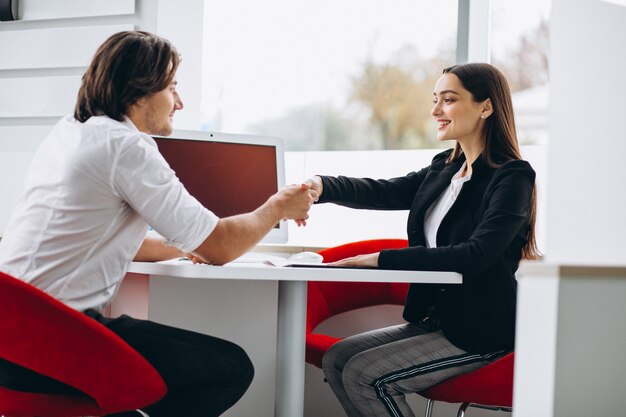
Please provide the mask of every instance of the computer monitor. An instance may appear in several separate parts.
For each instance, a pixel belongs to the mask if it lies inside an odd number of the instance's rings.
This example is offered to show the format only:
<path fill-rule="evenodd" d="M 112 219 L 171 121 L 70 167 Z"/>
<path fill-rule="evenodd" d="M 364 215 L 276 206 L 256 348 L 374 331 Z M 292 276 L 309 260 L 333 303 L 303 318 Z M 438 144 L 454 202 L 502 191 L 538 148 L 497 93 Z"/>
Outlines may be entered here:
<path fill-rule="evenodd" d="M 155 136 L 154 138 L 161 153 L 187 190 L 202 204 L 221 218 L 253 211 L 285 184 L 283 143 L 280 138 L 262 136 L 196 131 L 176 130 L 168 137 Z M 263 238 L 262 243 L 287 243 L 287 225 L 285 221 L 281 221 Z"/>

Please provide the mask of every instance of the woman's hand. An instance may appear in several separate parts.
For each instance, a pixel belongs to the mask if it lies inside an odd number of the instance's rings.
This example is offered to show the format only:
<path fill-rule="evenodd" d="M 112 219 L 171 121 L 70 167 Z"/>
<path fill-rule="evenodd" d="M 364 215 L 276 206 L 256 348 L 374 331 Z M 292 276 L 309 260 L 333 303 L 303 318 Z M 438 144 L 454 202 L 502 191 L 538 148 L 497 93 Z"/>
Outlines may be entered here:
<path fill-rule="evenodd" d="M 376 253 L 367 254 L 346 258 L 332 263 L 329 265 L 338 266 L 357 266 L 374 267 L 378 267 L 378 260 L 380 251 Z"/>
<path fill-rule="evenodd" d="M 303 186 L 309 187 L 314 203 L 318 201 L 323 189 L 323 184 L 320 176 L 315 176 L 303 182 Z M 301 219 L 295 219 L 295 223 L 299 226 L 306 226 L 306 218 Z"/>
<path fill-rule="evenodd" d="M 304 181 L 305 184 L 309 184 L 311 188 L 311 189 L 315 190 L 317 194 L 317 198 L 314 200 L 317 202 L 322 194 L 323 190 L 323 184 L 322 180 L 320 176 L 314 176 Z"/>

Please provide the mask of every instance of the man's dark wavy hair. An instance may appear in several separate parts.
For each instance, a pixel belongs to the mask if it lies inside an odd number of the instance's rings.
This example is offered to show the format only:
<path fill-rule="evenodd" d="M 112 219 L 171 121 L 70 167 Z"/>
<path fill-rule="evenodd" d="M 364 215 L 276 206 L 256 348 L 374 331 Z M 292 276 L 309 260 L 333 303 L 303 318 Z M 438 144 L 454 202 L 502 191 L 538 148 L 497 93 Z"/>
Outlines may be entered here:
<path fill-rule="evenodd" d="M 124 31 L 112 35 L 99 47 L 91 63 L 83 76 L 74 113 L 74 117 L 81 123 L 96 115 L 106 115 L 115 120 L 122 121 L 130 106 L 142 98 L 163 90 L 172 82 L 180 61 L 178 52 L 168 41 L 151 33 L 140 31 Z"/>

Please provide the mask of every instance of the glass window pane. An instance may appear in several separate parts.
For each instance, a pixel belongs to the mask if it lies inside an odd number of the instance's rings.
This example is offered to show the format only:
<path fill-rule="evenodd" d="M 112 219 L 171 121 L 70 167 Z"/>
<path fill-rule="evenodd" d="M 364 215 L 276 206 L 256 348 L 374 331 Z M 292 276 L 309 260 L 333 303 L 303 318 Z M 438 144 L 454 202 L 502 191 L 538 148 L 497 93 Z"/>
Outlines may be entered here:
<path fill-rule="evenodd" d="M 433 87 L 443 68 L 454 63 L 456 36 L 457 1 L 373 0 L 268 0 L 261 2 L 246 0 L 230 0 L 226 2 L 206 2 L 203 96 L 203 128 L 215 131 L 264 134 L 284 137 L 288 150 L 354 149 L 386 149 L 432 147 L 435 143 L 435 127 L 430 114 Z"/>
<path fill-rule="evenodd" d="M 511 86 L 519 140 L 521 144 L 543 144 L 547 142 L 548 128 L 549 76 L 548 70 L 549 44 L 548 29 L 551 0 L 527 0 L 523 2 L 511 0 L 491 0 L 492 8 L 491 55 L 493 64 L 503 71 Z"/>

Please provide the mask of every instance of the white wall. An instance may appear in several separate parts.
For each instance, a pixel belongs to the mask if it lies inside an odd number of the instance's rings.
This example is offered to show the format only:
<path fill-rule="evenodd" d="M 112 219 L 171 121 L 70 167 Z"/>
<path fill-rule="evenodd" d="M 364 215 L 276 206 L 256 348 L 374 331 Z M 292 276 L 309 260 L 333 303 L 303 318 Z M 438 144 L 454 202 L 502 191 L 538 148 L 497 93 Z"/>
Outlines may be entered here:
<path fill-rule="evenodd" d="M 561 276 L 558 311 L 559 321 L 557 336 L 557 342 L 554 399 L 554 417 L 571 417 L 596 415 L 617 416 L 625 414 L 626 402 L 624 391 L 626 384 L 626 363 L 623 358 L 626 347 L 626 305 L 623 301 L 626 297 L 626 271 L 622 270 L 610 275 L 593 274 L 570 277 Z M 526 414 L 533 417 L 537 414 Z"/>
<path fill-rule="evenodd" d="M 622 126 L 626 108 L 621 98 L 626 95 L 626 80 L 624 76 L 626 35 L 626 8 L 622 0 L 620 5 L 599 0 L 553 0 L 551 23 L 551 78 L 550 133 L 548 161 L 549 188 L 546 259 L 552 263 L 626 265 L 626 215 L 626 176 L 623 171 L 626 164 L 626 131 Z"/>

